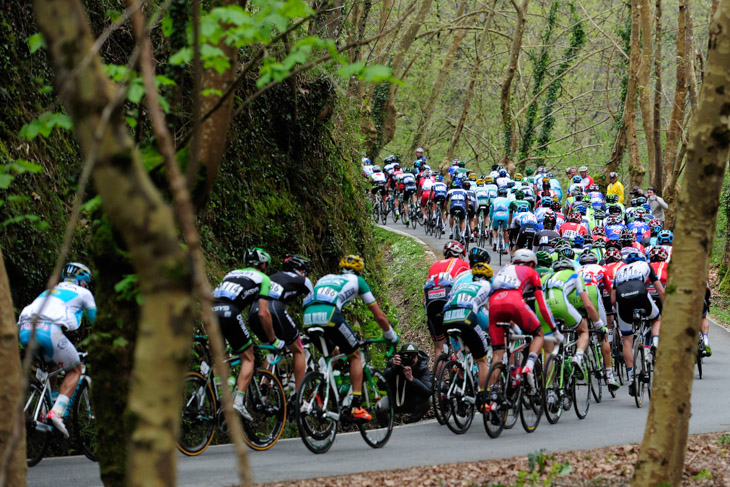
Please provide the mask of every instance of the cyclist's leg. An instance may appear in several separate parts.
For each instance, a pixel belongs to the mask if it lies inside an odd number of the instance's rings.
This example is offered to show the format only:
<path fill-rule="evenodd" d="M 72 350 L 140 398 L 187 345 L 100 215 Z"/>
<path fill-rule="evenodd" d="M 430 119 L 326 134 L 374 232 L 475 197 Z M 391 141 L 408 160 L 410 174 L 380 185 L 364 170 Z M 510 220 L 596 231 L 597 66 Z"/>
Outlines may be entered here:
<path fill-rule="evenodd" d="M 448 289 L 444 288 L 427 290 L 425 299 L 426 305 L 427 325 L 434 344 L 434 364 L 438 363 L 438 359 L 443 352 L 445 341 L 445 335 L 443 323 L 443 309 L 446 302 L 445 298 L 448 294 Z M 429 300 L 429 294 L 440 296 Z M 440 370 L 436 370 L 435 377 Z"/>

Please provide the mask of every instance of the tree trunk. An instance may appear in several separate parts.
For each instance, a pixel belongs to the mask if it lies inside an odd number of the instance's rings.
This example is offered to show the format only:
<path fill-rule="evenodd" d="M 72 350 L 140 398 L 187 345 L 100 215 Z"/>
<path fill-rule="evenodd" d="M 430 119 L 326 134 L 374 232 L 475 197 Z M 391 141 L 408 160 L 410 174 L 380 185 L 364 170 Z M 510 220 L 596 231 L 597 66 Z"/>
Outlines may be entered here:
<path fill-rule="evenodd" d="M 652 175 L 652 185 L 660 196 L 661 195 L 664 182 L 664 177 L 662 161 L 661 130 L 662 89 L 662 5 L 661 0 L 656 0 L 655 17 L 655 48 L 654 63 L 655 83 L 654 100 L 653 123 L 653 133 L 655 156 L 655 169 Z"/>
<path fill-rule="evenodd" d="M 119 230 L 128 248 L 139 279 L 144 301 L 142 306 L 127 415 L 131 429 L 127 475 L 128 486 L 174 486 L 176 482 L 176 442 L 179 425 L 179 400 L 191 342 L 193 313 L 192 272 L 188 255 L 180 245 L 172 211 L 151 182 L 125 126 L 120 107 L 110 109 L 116 101 L 116 87 L 106 76 L 99 55 L 89 56 L 93 41 L 83 7 L 79 0 L 34 0 L 37 23 L 45 39 L 56 76 L 55 80 L 62 101 L 73 122 L 77 139 L 83 151 L 95 165 L 92 173 L 96 187 L 112 222 Z M 78 68 L 77 79 L 66 79 Z"/>
<path fill-rule="evenodd" d="M 638 79 L 639 66 L 641 62 L 640 41 L 640 19 L 639 0 L 631 0 L 631 27 L 629 73 L 629 78 L 625 103 L 624 114 L 627 144 L 629 151 L 629 164 L 630 186 L 640 185 L 644 175 L 645 169 L 640 159 L 636 127 L 636 103 Z"/>
<path fill-rule="evenodd" d="M 484 52 L 484 47 L 489 36 L 489 30 L 491 27 L 497 0 L 493 0 L 488 12 L 484 27 L 480 35 L 478 46 L 475 52 L 477 57 L 471 71 L 469 84 L 467 89 L 461 114 L 457 125 L 452 136 L 446 155 L 441 165 L 442 168 L 448 167 L 448 163 L 452 160 L 455 149 L 458 143 L 468 114 L 475 89 L 477 79 L 480 72 L 480 67 L 481 59 L 480 54 Z"/>
<path fill-rule="evenodd" d="M 639 8 L 642 39 L 642 44 L 641 63 L 639 68 L 638 79 L 639 105 L 641 109 L 642 121 L 647 147 L 647 157 L 649 170 L 653 178 L 656 171 L 657 162 L 655 149 L 654 130 L 651 84 L 650 80 L 652 60 L 652 36 L 651 5 L 650 0 L 639 0 L 638 4 Z M 637 182 L 632 183 L 640 186 L 643 182 L 643 171 L 641 177 Z"/>
<path fill-rule="evenodd" d="M 526 20 L 526 16 L 529 5 L 529 0 L 521 0 L 519 6 L 516 0 L 511 0 L 516 11 L 517 15 L 506 76 L 501 86 L 500 108 L 504 133 L 504 155 L 502 164 L 511 171 L 514 166 L 513 159 L 516 148 L 516 135 L 514 132 L 514 122 L 510 111 L 511 87 L 514 78 L 518 63 L 522 45 L 522 41 Z"/>
<path fill-rule="evenodd" d="M 625 116 L 625 107 L 627 96 L 629 81 L 629 59 L 622 62 L 621 70 L 624 73 L 621 80 L 621 104 L 618 110 L 616 121 L 614 125 L 616 129 L 616 136 L 609 160 L 605 167 L 603 174 L 597 175 L 597 183 L 604 189 L 607 187 L 609 179 L 608 174 L 618 171 L 619 165 L 622 161 L 626 148 L 627 142 Z M 618 32 L 623 42 L 623 50 L 630 55 L 631 49 L 631 27 L 632 23 L 631 6 L 627 3 L 628 15 L 624 28 L 619 28 Z M 607 69 L 611 69 L 609 65 Z"/>
<path fill-rule="evenodd" d="M 686 28 L 687 0 L 680 0 L 679 4 L 678 23 L 676 46 L 677 51 L 676 84 L 673 104 L 669 124 L 667 131 L 663 169 L 666 179 L 663 194 L 670 193 L 671 178 L 677 158 L 678 145 L 683 131 L 684 117 L 687 95 L 687 59 L 694 54 L 687 53 Z"/>
<path fill-rule="evenodd" d="M 16 416 L 15 410 L 24 392 L 21 388 L 21 368 L 18 338 L 18 329 L 14 315 L 11 293 L 1 248 L 0 249 L 0 361 L 3 365 L 4 372 L 0 376 L 0 413 L 4 419 L 0 424 L 0 466 L 7 459 L 1 458 L 14 435 L 19 435 L 19 440 L 7 461 L 7 470 L 0 473 L 0 485 L 17 486 L 26 486 L 26 450 L 24 421 L 22 416 L 18 416 L 18 420 L 13 424 L 12 418 Z"/>
<path fill-rule="evenodd" d="M 453 66 L 457 52 L 458 51 L 474 20 L 474 16 L 469 16 L 459 24 L 453 32 L 453 39 L 449 49 L 445 56 L 440 70 L 429 94 L 427 102 L 423 110 L 415 133 L 409 153 L 413 153 L 417 147 L 424 145 L 429 135 L 428 125 L 432 117 L 437 102 L 444 85 L 448 78 Z M 456 13 L 456 19 L 461 18 L 465 11 L 467 2 L 462 0 Z"/>
<path fill-rule="evenodd" d="M 722 0 L 711 23 L 706 72 L 700 94 L 698 107 L 689 138 L 687 174 L 680 195 L 682 212 L 678 212 L 666 302 L 663 313 L 661 343 L 658 352 L 656 374 L 645 433 L 632 480 L 632 486 L 681 485 L 690 414 L 696 343 L 701 320 L 705 284 L 715 231 L 715 225 L 730 143 L 730 127 L 727 116 L 730 111 L 730 0 Z M 683 269 L 693 269 L 693 272 L 676 272 Z"/>

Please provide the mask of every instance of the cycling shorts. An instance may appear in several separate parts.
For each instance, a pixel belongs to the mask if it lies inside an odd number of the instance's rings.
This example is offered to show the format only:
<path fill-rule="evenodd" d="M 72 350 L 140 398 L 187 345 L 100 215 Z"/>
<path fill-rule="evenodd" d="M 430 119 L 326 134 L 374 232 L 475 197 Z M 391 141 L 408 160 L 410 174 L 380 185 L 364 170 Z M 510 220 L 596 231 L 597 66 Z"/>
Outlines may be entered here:
<path fill-rule="evenodd" d="M 500 221 L 502 224 L 503 230 L 506 230 L 508 227 L 508 214 L 499 212 L 501 213 L 495 213 L 492 219 L 492 230 L 498 230 Z"/>
<path fill-rule="evenodd" d="M 383 195 L 387 195 L 387 191 L 385 183 L 383 183 L 378 185 L 374 185 L 371 189 L 371 193 L 374 195 L 379 193 Z"/>
<path fill-rule="evenodd" d="M 275 334 L 277 338 L 284 341 L 287 346 L 293 344 L 299 337 L 299 332 L 296 324 L 287 311 L 285 304 L 280 301 L 269 301 L 269 309 Z M 259 308 L 258 302 L 254 302 L 250 310 L 248 319 L 251 330 L 261 342 L 268 343 L 268 338 L 264 330 L 258 315 Z"/>
<path fill-rule="evenodd" d="M 430 191 L 423 191 L 421 195 L 420 203 L 422 206 L 426 206 L 427 202 L 428 204 L 430 193 Z"/>
<path fill-rule="evenodd" d="M 505 331 L 502 327 L 496 326 L 497 323 L 514 321 L 525 334 L 535 334 L 540 329 L 540 323 L 535 312 L 525 303 L 521 291 L 517 290 L 502 290 L 495 293 L 489 298 L 489 321 L 490 325 L 489 330 L 490 342 L 494 350 L 504 349 L 505 345 Z"/>
<path fill-rule="evenodd" d="M 424 304 L 427 317 L 427 323 L 430 335 L 434 342 L 444 340 L 445 336 L 445 331 L 443 325 L 443 309 L 447 302 L 447 297 L 451 287 L 449 286 L 438 286 L 425 291 L 424 300 Z"/>
<path fill-rule="evenodd" d="M 322 327 L 324 330 L 324 335 L 329 344 L 339 347 L 340 352 L 350 356 L 359 349 L 359 342 L 354 332 L 341 313 L 335 306 L 324 304 L 314 304 L 305 308 L 304 313 L 304 328 L 305 334 L 310 327 Z M 316 340 L 312 342 L 319 348 L 321 344 Z"/>
<path fill-rule="evenodd" d="M 441 202 L 442 202 L 446 201 L 447 197 L 447 193 L 445 192 L 435 192 L 433 197 L 434 201 Z"/>
<path fill-rule="evenodd" d="M 409 201 L 412 196 L 416 193 L 415 189 L 411 190 L 410 191 L 407 187 L 403 192 L 404 197 L 404 201 Z"/>
<path fill-rule="evenodd" d="M 647 291 L 643 281 L 639 279 L 624 282 L 616 286 L 617 319 L 621 333 L 624 336 L 631 335 L 633 331 L 633 314 L 635 309 L 643 309 L 651 321 L 655 319 L 659 316 L 659 310 L 654 300 Z"/>
<path fill-rule="evenodd" d="M 532 248 L 533 241 L 537 230 L 535 226 L 529 226 L 520 228 L 519 233 L 516 239 L 516 244 L 518 249 L 527 248 Z"/>
<path fill-rule="evenodd" d="M 63 329 L 58 325 L 51 323 L 44 323 L 38 322 L 36 326 L 35 340 L 39 346 L 39 350 L 42 355 L 43 360 L 56 364 L 65 371 L 72 369 L 80 362 L 79 354 L 74 346 L 63 333 Z M 30 340 L 32 332 L 32 322 L 20 323 L 19 340 L 22 345 L 26 346 Z"/>
<path fill-rule="evenodd" d="M 470 201 L 470 202 L 467 208 L 468 217 L 471 219 L 472 218 L 476 215 L 478 208 L 476 201 Z"/>
<path fill-rule="evenodd" d="M 453 308 L 444 313 L 444 327 L 446 331 L 453 328 L 460 330 L 464 345 L 468 347 L 474 359 L 479 360 L 486 357 L 488 348 L 487 336 L 478 324 L 478 317 L 471 308 Z"/>
<path fill-rule="evenodd" d="M 212 311 L 217 315 L 221 331 L 234 353 L 239 354 L 243 352 L 252 346 L 253 342 L 251 335 L 246 326 L 242 315 L 239 308 L 227 300 L 220 300 L 213 306 Z"/>
<path fill-rule="evenodd" d="M 466 217 L 466 211 L 465 206 L 457 205 L 453 205 L 449 208 L 449 212 L 451 216 L 458 218 L 462 218 L 462 219 Z"/>

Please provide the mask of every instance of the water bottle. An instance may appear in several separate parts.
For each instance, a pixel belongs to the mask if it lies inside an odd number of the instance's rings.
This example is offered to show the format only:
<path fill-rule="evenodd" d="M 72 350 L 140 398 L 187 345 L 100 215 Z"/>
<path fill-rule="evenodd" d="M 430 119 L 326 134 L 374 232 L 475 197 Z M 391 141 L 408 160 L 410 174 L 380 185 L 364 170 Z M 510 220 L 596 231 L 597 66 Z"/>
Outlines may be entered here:
<path fill-rule="evenodd" d="M 237 381 L 235 377 L 233 376 L 229 376 L 227 380 L 229 390 L 233 391 L 235 386 L 236 386 Z"/>
<path fill-rule="evenodd" d="M 517 387 L 519 385 L 521 377 L 521 373 L 522 369 L 521 366 L 511 366 L 510 371 L 512 379 L 512 385 L 513 387 Z"/>
<path fill-rule="evenodd" d="M 222 397 L 221 381 L 219 377 L 215 375 L 214 379 L 214 383 L 218 396 Z"/>
<path fill-rule="evenodd" d="M 342 383 L 341 371 L 337 370 L 333 370 L 333 374 L 337 390 L 338 389 L 339 390 Z"/>

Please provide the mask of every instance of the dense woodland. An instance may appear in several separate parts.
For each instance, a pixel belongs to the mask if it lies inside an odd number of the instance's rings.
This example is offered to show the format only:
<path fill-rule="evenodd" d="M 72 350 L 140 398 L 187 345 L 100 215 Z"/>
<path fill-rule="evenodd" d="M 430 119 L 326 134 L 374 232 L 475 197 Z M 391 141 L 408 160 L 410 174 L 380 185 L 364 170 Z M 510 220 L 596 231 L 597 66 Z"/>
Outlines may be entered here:
<path fill-rule="evenodd" d="M 0 3 L 1 98 L 5 114 L 0 119 L 0 249 L 5 262 L 0 275 L 0 358 L 13 369 L 0 380 L 0 413 L 12 419 L 23 394 L 15 321 L 18 311 L 58 278 L 61 263 L 71 259 L 85 262 L 94 270 L 94 292 L 101 313 L 95 324 L 74 336 L 91 353 L 100 436 L 98 453 L 104 485 L 175 485 L 175 431 L 176 401 L 195 327 L 206 326 L 215 346 L 221 344 L 209 315 L 210 289 L 229 269 L 240 266 L 243 249 L 260 244 L 273 254 L 275 267 L 286 251 L 312 257 L 317 276 L 333 269 L 343 252 L 363 254 L 376 295 L 386 295 L 379 273 L 381 257 L 373 241 L 360 174 L 360 157 L 376 160 L 397 152 L 406 162 L 420 145 L 434 167 L 458 157 L 483 172 L 496 162 L 518 171 L 544 164 L 562 177 L 564 167 L 586 165 L 602 184 L 608 171 L 617 170 L 625 185 L 653 185 L 671 205 L 669 220 L 676 230 L 674 266 L 707 270 L 730 140 L 727 116 L 730 105 L 730 0 L 486 0 L 227 1 L 6 0 Z M 665 384 L 690 383 L 692 354 L 682 346 L 682 334 L 693 336 L 693 320 L 704 285 L 705 273 L 677 273 L 668 291 L 667 344 L 658 364 L 678 373 Z M 678 428 L 648 428 L 635 479 L 636 486 L 676 482 L 662 462 L 683 463 L 689 408 L 669 412 L 660 400 L 652 401 L 649 421 Z M 13 434 L 13 420 L 0 426 L 0 485 L 25 485 L 23 435 Z M 729 268 L 730 239 L 718 241 L 723 247 L 722 270 Z M 128 396 L 145 397 L 155 391 L 157 402 L 127 402 Z M 242 484 L 249 482 L 244 453 L 240 446 Z"/>

